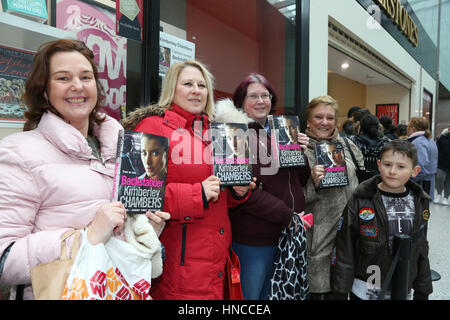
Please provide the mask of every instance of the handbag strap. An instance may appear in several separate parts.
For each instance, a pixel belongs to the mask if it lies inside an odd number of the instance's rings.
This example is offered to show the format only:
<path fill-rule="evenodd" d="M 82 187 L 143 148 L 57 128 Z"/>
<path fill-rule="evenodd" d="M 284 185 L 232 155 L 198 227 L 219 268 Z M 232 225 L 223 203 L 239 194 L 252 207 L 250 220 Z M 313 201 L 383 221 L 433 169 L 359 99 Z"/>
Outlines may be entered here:
<path fill-rule="evenodd" d="M 352 150 L 347 138 L 345 137 L 343 138 L 347 147 L 347 148 L 349 151 L 351 155 L 351 156 L 356 168 L 360 170 L 361 170 L 357 161 L 356 162 L 356 158 Z"/>

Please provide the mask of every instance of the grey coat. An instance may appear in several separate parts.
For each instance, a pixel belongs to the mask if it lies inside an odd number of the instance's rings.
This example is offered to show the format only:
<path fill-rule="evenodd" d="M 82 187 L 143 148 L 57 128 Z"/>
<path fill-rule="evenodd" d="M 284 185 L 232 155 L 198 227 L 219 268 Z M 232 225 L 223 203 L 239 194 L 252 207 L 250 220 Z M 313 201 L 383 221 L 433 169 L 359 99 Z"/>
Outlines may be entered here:
<path fill-rule="evenodd" d="M 313 227 L 307 231 L 308 247 L 308 279 L 311 293 L 323 293 L 331 291 L 330 278 L 330 262 L 332 249 L 337 231 L 337 225 L 344 208 L 358 184 L 355 165 L 344 141 L 343 137 L 339 136 L 337 129 L 329 140 L 330 142 L 338 141 L 344 146 L 344 153 L 349 181 L 349 186 L 337 187 L 316 190 L 310 177 L 305 189 L 306 205 L 305 213 L 313 213 L 314 223 Z M 312 136 L 307 128 L 306 133 L 310 138 L 310 142 L 306 153 L 311 169 L 316 165 L 315 145 L 320 142 Z M 362 153 L 352 141 L 348 141 L 350 145 L 360 169 L 364 168 L 364 162 Z"/>

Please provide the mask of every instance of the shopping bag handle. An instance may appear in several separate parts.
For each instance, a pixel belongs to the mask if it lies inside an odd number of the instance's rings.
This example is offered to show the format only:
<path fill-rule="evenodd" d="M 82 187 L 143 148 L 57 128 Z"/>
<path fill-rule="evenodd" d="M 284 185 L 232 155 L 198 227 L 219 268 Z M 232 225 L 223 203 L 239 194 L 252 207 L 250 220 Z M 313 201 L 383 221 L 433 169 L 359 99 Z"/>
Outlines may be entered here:
<path fill-rule="evenodd" d="M 74 239 L 72 246 L 72 257 L 74 257 L 77 255 L 79 247 L 80 230 L 69 230 L 64 233 L 61 238 L 61 259 L 67 259 L 67 247 L 65 243 L 65 240 L 74 234 L 75 234 Z"/>

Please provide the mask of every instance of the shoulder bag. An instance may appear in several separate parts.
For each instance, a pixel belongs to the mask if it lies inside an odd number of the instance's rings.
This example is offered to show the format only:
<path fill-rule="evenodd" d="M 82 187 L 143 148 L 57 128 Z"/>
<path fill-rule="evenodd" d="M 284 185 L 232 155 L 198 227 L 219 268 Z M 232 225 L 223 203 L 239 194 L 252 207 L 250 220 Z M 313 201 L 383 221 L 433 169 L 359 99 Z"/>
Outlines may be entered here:
<path fill-rule="evenodd" d="M 61 242 L 61 254 L 59 259 L 46 263 L 35 266 L 31 270 L 31 281 L 33 290 L 34 298 L 38 300 L 60 300 L 62 297 L 63 291 L 79 248 L 79 244 L 80 230 L 69 230 L 62 235 Z M 67 250 L 65 240 L 75 233 L 72 248 L 71 258 L 67 257 Z"/>

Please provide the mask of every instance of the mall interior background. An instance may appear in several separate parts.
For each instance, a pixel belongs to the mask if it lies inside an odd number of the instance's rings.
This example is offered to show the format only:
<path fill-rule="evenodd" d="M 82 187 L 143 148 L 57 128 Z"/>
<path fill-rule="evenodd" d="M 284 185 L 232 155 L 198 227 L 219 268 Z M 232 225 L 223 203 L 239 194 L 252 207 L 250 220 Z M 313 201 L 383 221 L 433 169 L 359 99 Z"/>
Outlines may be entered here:
<path fill-rule="evenodd" d="M 318 95 L 329 94 L 338 100 L 340 107 L 338 123 L 342 124 L 349 108 L 354 105 L 366 107 L 375 113 L 377 104 L 399 104 L 399 121 L 406 123 L 413 116 L 430 117 L 434 136 L 438 137 L 450 121 L 450 0 L 399 0 L 431 43 L 424 49 L 419 41 L 418 48 L 427 58 L 427 65 L 419 61 L 404 48 L 405 44 L 389 34 L 385 23 L 371 34 L 369 22 L 377 13 L 370 10 L 379 1 L 371 0 L 365 1 L 343 0 L 338 3 L 332 0 L 168 0 L 158 1 L 152 0 L 152 8 L 158 7 L 157 20 L 148 22 L 154 27 L 148 30 L 161 39 L 165 38 L 184 48 L 179 52 L 206 63 L 215 77 L 215 99 L 230 97 L 238 83 L 250 72 L 262 73 L 270 80 L 279 96 L 276 113 L 297 114 L 302 117 L 307 101 Z M 115 1 L 50 0 L 46 2 L 49 17 L 47 23 L 41 23 L 6 12 L 0 12 L 0 45 L 32 52 L 44 41 L 65 37 L 89 37 L 91 32 L 73 22 L 89 20 L 91 15 L 115 33 Z M 111 112 L 118 118 L 142 104 L 141 96 L 150 88 L 142 88 L 146 43 L 124 38 L 112 34 L 107 40 L 111 43 L 96 50 L 104 64 L 104 84 L 108 87 Z M 378 63 L 371 63 L 356 52 L 352 54 L 333 40 L 333 26 L 344 31 L 345 35 L 362 43 L 364 47 L 379 58 Z M 21 130 L 24 120 L 0 115 L 0 137 Z M 161 60 L 159 70 L 151 69 L 152 75 L 161 78 L 164 74 Z M 404 59 L 412 61 L 415 67 L 403 66 Z M 176 47 L 172 49 L 172 60 L 176 60 Z M 301 58 L 307 59 L 307 66 L 301 64 Z M 343 69 L 344 62 L 350 66 Z M 385 12 L 379 12 L 384 18 Z"/>

